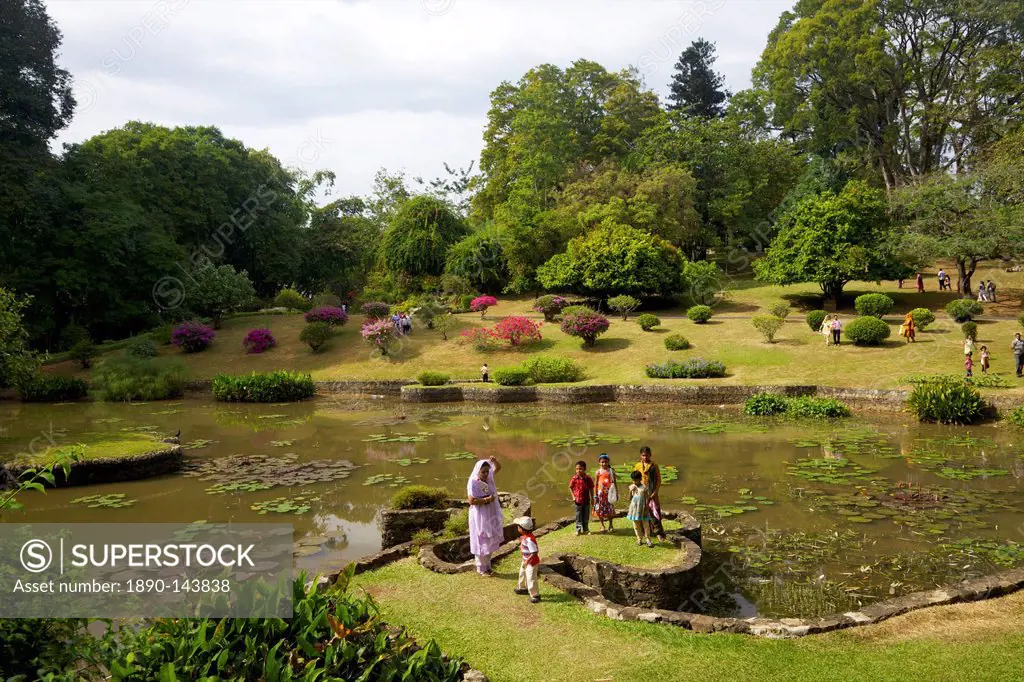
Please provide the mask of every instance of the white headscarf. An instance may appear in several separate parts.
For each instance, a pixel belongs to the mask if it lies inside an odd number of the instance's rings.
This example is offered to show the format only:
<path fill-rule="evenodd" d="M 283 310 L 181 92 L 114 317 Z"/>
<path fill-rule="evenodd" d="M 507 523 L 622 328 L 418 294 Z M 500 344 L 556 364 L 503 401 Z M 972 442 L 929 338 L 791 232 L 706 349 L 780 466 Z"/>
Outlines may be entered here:
<path fill-rule="evenodd" d="M 473 489 L 473 481 L 478 480 L 480 471 L 483 465 L 487 464 L 490 469 L 488 479 L 485 483 L 489 486 L 490 495 L 497 496 L 497 490 L 494 478 L 495 465 L 493 461 L 489 459 L 483 459 L 477 461 L 470 477 L 467 482 L 467 495 L 474 498 Z"/>

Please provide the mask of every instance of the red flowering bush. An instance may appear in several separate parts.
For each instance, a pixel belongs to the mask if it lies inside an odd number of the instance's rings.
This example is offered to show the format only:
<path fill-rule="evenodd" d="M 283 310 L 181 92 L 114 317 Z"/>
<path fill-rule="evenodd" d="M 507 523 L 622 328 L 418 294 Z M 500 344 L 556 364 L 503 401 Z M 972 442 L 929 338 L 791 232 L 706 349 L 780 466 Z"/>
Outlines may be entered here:
<path fill-rule="evenodd" d="M 255 354 L 263 353 L 276 345 L 276 341 L 268 328 L 257 328 L 249 331 L 243 340 L 242 344 L 248 353 Z"/>
<path fill-rule="evenodd" d="M 475 328 L 470 330 L 464 330 L 460 335 L 460 342 L 470 344 L 476 351 L 488 351 L 495 350 L 501 347 L 502 343 L 502 339 L 491 329 L 485 328 Z"/>
<path fill-rule="evenodd" d="M 610 325 L 609 321 L 605 316 L 590 310 L 584 309 L 565 316 L 561 323 L 561 330 L 568 335 L 582 338 L 585 346 L 594 346 L 597 337 L 607 331 Z"/>
<path fill-rule="evenodd" d="M 197 322 L 186 322 L 177 326 L 172 330 L 171 339 L 172 344 L 179 347 L 186 353 L 199 352 L 209 347 L 215 335 L 214 330 L 208 326 Z"/>
<path fill-rule="evenodd" d="M 347 320 L 347 313 L 341 307 L 326 305 L 313 308 L 309 312 L 305 313 L 305 319 L 307 323 L 316 322 L 324 322 L 332 326 L 339 326 L 344 325 Z"/>
<path fill-rule="evenodd" d="M 473 299 L 470 304 L 470 310 L 476 312 L 481 312 L 481 319 L 483 319 L 489 307 L 497 305 L 498 301 L 494 296 L 484 295 Z"/>
<path fill-rule="evenodd" d="M 506 342 L 512 347 L 526 346 L 541 340 L 540 324 L 536 323 L 525 317 L 519 316 L 511 316 L 503 319 L 494 327 L 493 332 L 497 337 Z"/>

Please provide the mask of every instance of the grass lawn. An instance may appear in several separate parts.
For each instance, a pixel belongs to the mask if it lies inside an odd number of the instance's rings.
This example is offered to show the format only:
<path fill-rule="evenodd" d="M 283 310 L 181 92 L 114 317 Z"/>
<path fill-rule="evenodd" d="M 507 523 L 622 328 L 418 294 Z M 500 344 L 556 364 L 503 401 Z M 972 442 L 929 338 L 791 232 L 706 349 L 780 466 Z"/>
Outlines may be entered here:
<path fill-rule="evenodd" d="M 612 533 L 601 533 L 599 521 L 591 520 L 591 536 L 576 536 L 574 524 L 539 538 L 542 556 L 569 552 L 605 560 L 618 564 L 640 568 L 661 569 L 680 563 L 685 557 L 671 542 L 658 543 L 656 538 L 652 538 L 654 546 L 650 548 L 637 545 L 631 522 L 623 518 L 615 520 L 616 527 Z M 666 530 L 678 529 L 678 522 L 666 520 L 664 524 Z"/>
<path fill-rule="evenodd" d="M 129 432 L 118 436 L 107 434 L 83 435 L 78 437 L 78 443 L 84 446 L 80 460 L 119 458 L 140 455 L 170 446 L 158 441 L 150 435 Z M 59 451 L 67 451 L 68 446 L 51 446 L 33 453 L 17 453 L 11 459 L 11 463 L 35 465 L 45 465 L 54 462 Z"/>
<path fill-rule="evenodd" d="M 794 640 L 771 640 L 741 635 L 701 635 L 670 626 L 612 620 L 589 613 L 578 601 L 541 583 L 542 602 L 535 605 L 513 593 L 519 563 L 513 557 L 496 566 L 497 578 L 482 578 L 474 574 L 442 575 L 425 570 L 411 558 L 357 577 L 356 584 L 375 597 L 387 621 L 408 626 L 419 639 L 435 638 L 445 651 L 465 658 L 495 682 L 531 680 L 815 680 L 879 680 L 883 679 L 1002 680 L 1020 679 L 1020 653 L 1024 638 L 1019 626 L 1024 618 L 1024 592 L 990 601 L 921 610 L 874 626 Z"/>
<path fill-rule="evenodd" d="M 826 347 L 821 336 L 813 333 L 804 321 L 804 312 L 822 305 L 816 285 L 764 286 L 745 278 L 730 281 L 730 290 L 707 325 L 697 325 L 686 319 L 682 308 L 658 312 L 664 317 L 661 328 L 644 333 L 635 322 L 613 318 L 610 330 L 590 349 L 583 349 L 579 340 L 561 333 L 556 322 L 542 325 L 543 341 L 527 351 L 480 353 L 456 340 L 461 330 L 492 325 L 503 315 L 533 315 L 530 298 L 500 299 L 484 321 L 475 313 L 458 315 L 458 326 L 445 342 L 435 330 L 416 329 L 391 358 L 374 357 L 359 335 L 359 315 L 343 327 L 324 353 L 314 354 L 297 340 L 304 323 L 301 315 L 246 316 L 227 319 L 210 350 L 185 357 L 192 379 L 208 378 L 219 372 L 240 373 L 286 369 L 310 372 L 318 380 L 414 379 L 421 370 L 441 370 L 455 379 L 478 379 L 480 365 L 485 361 L 493 368 L 515 364 L 532 353 L 548 353 L 577 359 L 587 370 L 586 383 L 638 383 L 810 384 L 872 388 L 907 387 L 902 378 L 915 373 L 959 373 L 963 372 L 962 337 L 959 326 L 947 317 L 943 308 L 955 295 L 936 291 L 934 273 L 927 272 L 927 293 L 917 294 L 909 280 L 901 291 L 894 282 L 848 284 L 848 307 L 839 311 L 846 322 L 853 318 L 852 300 L 861 293 L 883 292 L 895 298 L 896 306 L 888 321 L 893 335 L 879 347 Z M 989 346 L 993 371 L 1007 379 L 1013 388 L 992 390 L 1024 395 L 1024 384 L 1015 379 L 1009 344 L 1019 327 L 1018 321 L 1024 274 L 980 269 L 976 281 L 994 276 L 999 284 L 1000 304 L 986 305 L 985 316 L 1011 319 L 981 321 L 978 344 Z M 643 371 L 648 363 L 697 357 L 725 362 L 727 377 L 713 380 L 652 380 Z M 790 301 L 795 309 L 773 344 L 765 343 L 748 319 L 778 299 Z M 938 321 L 919 335 L 917 344 L 907 344 L 897 336 L 901 313 L 919 306 L 932 308 Z M 241 342 L 247 332 L 254 327 L 269 327 L 279 346 L 261 355 L 245 355 Z M 683 333 L 693 345 L 690 350 L 669 352 L 663 346 L 669 332 Z M 49 366 L 48 371 L 75 373 L 77 368 L 68 362 Z M 163 347 L 161 355 L 181 355 L 174 347 Z"/>

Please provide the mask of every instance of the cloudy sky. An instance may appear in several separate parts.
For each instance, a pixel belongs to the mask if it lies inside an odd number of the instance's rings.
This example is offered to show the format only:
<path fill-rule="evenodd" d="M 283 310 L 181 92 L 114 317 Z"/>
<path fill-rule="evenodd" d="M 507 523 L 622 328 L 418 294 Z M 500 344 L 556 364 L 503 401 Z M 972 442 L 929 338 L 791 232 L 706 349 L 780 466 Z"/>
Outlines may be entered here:
<path fill-rule="evenodd" d="M 717 43 L 720 69 L 732 91 L 748 87 L 750 73 L 779 14 L 792 6 L 793 0 L 141 0 L 47 0 L 48 9 L 64 35 L 61 64 L 73 74 L 79 105 L 72 123 L 57 142 L 78 141 L 136 118 L 165 125 L 212 124 L 251 147 L 267 148 L 290 165 L 309 170 L 325 168 L 337 173 L 339 193 L 367 193 L 379 167 L 432 178 L 441 172 L 443 160 L 460 167 L 479 157 L 490 91 L 503 80 L 515 81 L 530 67 L 547 62 L 566 67 L 576 58 L 589 58 L 612 70 L 635 64 L 651 87 L 664 97 L 677 54 L 699 35 Z"/>

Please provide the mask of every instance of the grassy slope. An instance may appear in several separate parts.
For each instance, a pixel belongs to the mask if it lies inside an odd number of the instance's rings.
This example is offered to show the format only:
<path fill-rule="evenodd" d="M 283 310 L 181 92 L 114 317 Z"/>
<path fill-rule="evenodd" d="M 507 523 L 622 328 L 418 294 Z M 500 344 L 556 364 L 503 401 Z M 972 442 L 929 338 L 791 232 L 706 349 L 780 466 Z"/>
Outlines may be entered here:
<path fill-rule="evenodd" d="M 507 561 L 497 567 L 498 578 L 488 579 L 471 574 L 448 576 L 428 572 L 410 559 L 358 577 L 357 583 L 376 598 L 387 621 L 407 625 L 418 638 L 434 638 L 447 652 L 464 657 L 495 682 L 527 680 L 713 680 L 766 679 L 781 680 L 978 679 L 981 670 L 989 680 L 1019 679 L 1019 654 L 1024 641 L 1019 625 L 1024 615 L 1024 593 L 992 601 L 922 610 L 876 626 L 796 640 L 770 640 L 738 635 L 703 635 L 668 626 L 611 620 L 591 614 L 576 601 L 541 582 L 542 604 L 535 605 L 512 593 L 517 562 Z"/>
<path fill-rule="evenodd" d="M 595 557 L 619 564 L 642 568 L 664 568 L 680 562 L 684 557 L 671 543 L 658 543 L 656 538 L 652 538 L 655 544 L 652 548 L 637 545 L 631 522 L 623 518 L 615 520 L 616 527 L 612 534 L 604 534 L 600 532 L 600 522 L 591 519 L 591 536 L 575 536 L 575 526 L 570 525 L 560 530 L 546 535 L 541 539 L 542 555 L 552 555 L 556 553 L 569 552 Z M 675 522 L 666 521 L 666 528 L 671 529 L 679 526 Z"/>
<path fill-rule="evenodd" d="M 544 341 L 534 351 L 576 358 L 587 368 L 589 383 L 653 383 L 643 372 L 646 364 L 672 358 L 700 357 L 724 361 L 729 375 L 713 382 L 732 384 L 783 383 L 885 388 L 899 387 L 901 377 L 911 373 L 962 373 L 962 338 L 957 325 L 948 319 L 942 309 L 953 296 L 935 291 L 933 274 L 927 273 L 927 293 L 918 295 L 912 288 L 899 290 L 894 282 L 849 284 L 849 300 L 859 293 L 885 292 L 898 301 L 891 322 L 892 337 L 880 347 L 825 348 L 822 338 L 808 330 L 802 312 L 818 305 L 816 284 L 787 287 L 762 286 L 747 280 L 732 281 L 728 298 L 716 307 L 716 317 L 707 325 L 696 325 L 682 317 L 664 318 L 661 329 L 645 333 L 632 321 L 615 320 L 594 349 L 582 349 L 579 340 L 562 334 L 556 323 L 543 325 Z M 485 322 L 476 314 L 459 315 L 459 326 L 445 343 L 437 332 L 416 329 L 393 359 L 374 358 L 359 336 L 359 316 L 346 325 L 325 352 L 316 356 L 297 340 L 303 324 L 301 315 L 241 317 L 228 320 L 210 350 L 186 358 L 193 378 L 207 378 L 221 371 L 237 373 L 285 368 L 311 372 L 315 379 L 411 379 L 425 369 L 443 370 L 460 379 L 478 378 L 479 366 L 486 361 L 492 368 L 519 362 L 527 354 L 514 352 L 478 353 L 454 340 L 460 330 L 493 324 L 498 316 L 532 313 L 529 300 L 502 299 Z M 988 344 L 994 370 L 1015 382 L 1008 345 L 1019 325 L 1013 320 L 983 322 L 979 327 L 979 344 Z M 780 297 L 793 303 L 794 312 L 774 344 L 764 343 L 748 319 Z M 897 314 L 921 305 L 935 310 L 938 321 L 911 346 L 899 339 Z M 998 273 L 1000 304 L 985 307 L 987 316 L 1017 317 L 1024 274 Z M 280 345 L 263 355 L 245 355 L 240 342 L 249 329 L 264 326 L 272 330 Z M 694 345 L 689 351 L 668 352 L 662 344 L 668 332 L 682 332 Z M 70 363 L 55 364 L 51 371 L 73 372 Z M 989 278 L 995 271 L 981 270 L 975 279 Z M 671 383 L 706 383 L 710 380 L 676 380 Z M 854 311 L 843 309 L 842 317 L 849 322 Z M 161 353 L 178 354 L 167 346 Z M 664 313 L 681 316 L 682 309 Z M 1024 387 L 1012 391 L 1024 394 Z"/>

